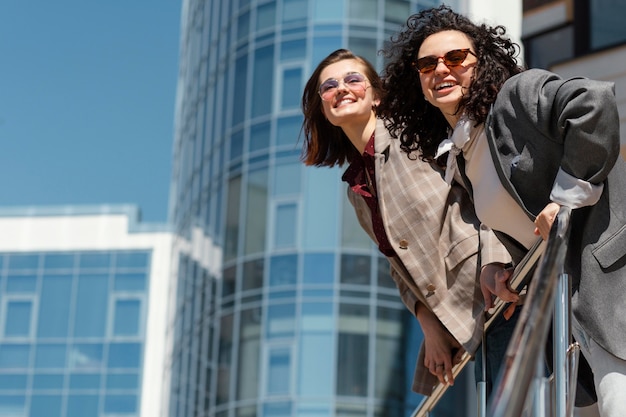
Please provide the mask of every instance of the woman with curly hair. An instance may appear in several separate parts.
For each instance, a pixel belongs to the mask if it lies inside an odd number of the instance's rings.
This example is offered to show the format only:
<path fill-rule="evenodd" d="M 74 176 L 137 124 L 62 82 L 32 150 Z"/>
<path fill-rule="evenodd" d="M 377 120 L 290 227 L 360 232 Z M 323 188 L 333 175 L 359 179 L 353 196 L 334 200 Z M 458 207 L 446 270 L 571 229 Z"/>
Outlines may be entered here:
<path fill-rule="evenodd" d="M 449 185 L 442 179 L 442 170 L 436 166 L 408 158 L 377 116 L 377 108 L 385 98 L 381 79 L 369 62 L 347 50 L 341 49 L 333 52 L 318 64 L 305 86 L 302 99 L 304 144 L 302 158 L 305 165 L 331 167 L 349 164 L 342 178 L 347 184 L 347 195 L 361 225 L 391 264 L 391 275 L 399 290 L 402 301 L 419 322 L 424 334 L 424 341 L 416 369 L 412 390 L 430 396 L 436 383 L 453 383 L 453 369 L 465 351 L 472 354 L 481 342 L 484 319 L 484 304 L 477 274 L 495 275 L 511 257 L 492 233 L 481 230 L 467 192 L 458 184 Z"/>
<path fill-rule="evenodd" d="M 517 46 L 506 37 L 504 26 L 476 25 L 444 5 L 410 16 L 405 29 L 393 39 L 386 53 L 390 61 L 384 72 L 385 86 L 389 96 L 380 110 L 394 132 L 404 128 L 399 136 L 404 150 L 413 156 L 445 166 L 447 181 L 462 181 L 472 194 L 477 214 L 482 223 L 495 230 L 515 260 L 519 260 L 540 235 L 545 240 L 560 206 L 572 208 L 570 244 L 564 270 L 573 277 L 573 331 L 593 372 L 602 417 L 623 415 L 626 404 L 623 388 L 626 384 L 626 209 L 626 164 L 619 156 L 619 122 L 613 84 L 579 77 L 565 80 L 553 73 L 539 69 L 524 70 L 516 62 Z M 483 292 L 488 307 L 500 290 L 491 283 L 483 282 Z"/>

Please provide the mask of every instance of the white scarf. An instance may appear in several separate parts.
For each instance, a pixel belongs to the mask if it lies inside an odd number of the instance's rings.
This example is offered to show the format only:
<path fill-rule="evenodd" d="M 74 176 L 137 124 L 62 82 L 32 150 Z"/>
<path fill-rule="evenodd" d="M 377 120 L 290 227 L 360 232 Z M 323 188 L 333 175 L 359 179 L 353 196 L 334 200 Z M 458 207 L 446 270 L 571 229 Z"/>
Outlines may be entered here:
<path fill-rule="evenodd" d="M 462 115 L 458 121 L 450 137 L 445 139 L 439 144 L 435 157 L 437 158 L 447 152 L 449 152 L 445 174 L 445 181 L 450 185 L 458 168 L 457 163 L 457 156 L 463 149 L 470 139 L 470 135 L 472 128 L 471 120 L 464 115 Z"/>

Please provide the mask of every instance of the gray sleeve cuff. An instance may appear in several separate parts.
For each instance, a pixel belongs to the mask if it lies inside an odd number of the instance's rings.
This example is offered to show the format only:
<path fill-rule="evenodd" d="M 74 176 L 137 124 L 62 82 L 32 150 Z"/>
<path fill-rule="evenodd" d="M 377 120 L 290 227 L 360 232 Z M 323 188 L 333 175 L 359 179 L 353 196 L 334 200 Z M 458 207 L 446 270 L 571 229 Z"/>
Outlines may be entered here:
<path fill-rule="evenodd" d="M 551 201 L 573 209 L 593 205 L 597 203 L 603 191 L 604 184 L 594 184 L 574 177 L 568 174 L 564 170 L 560 169 L 555 180 L 550 197 Z"/>

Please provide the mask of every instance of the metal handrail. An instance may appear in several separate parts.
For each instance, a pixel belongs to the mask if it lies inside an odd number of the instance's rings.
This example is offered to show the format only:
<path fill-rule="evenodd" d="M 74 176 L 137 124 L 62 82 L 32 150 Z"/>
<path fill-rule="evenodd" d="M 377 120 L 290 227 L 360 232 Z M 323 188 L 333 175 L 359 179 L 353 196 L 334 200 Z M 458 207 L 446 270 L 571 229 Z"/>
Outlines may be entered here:
<path fill-rule="evenodd" d="M 527 285 L 532 271 L 545 249 L 546 244 L 543 239 L 538 239 L 523 259 L 516 267 L 510 281 L 511 288 L 519 292 Z M 425 397 L 414 411 L 411 417 L 427 417 L 450 386 L 448 383 L 443 384 L 439 382 L 435 386 L 430 396 Z M 487 314 L 484 326 L 485 333 L 498 316 L 501 315 L 510 304 L 505 302 L 498 298 L 494 301 L 494 306 Z M 460 362 L 452 368 L 452 372 L 455 379 L 472 359 L 472 354 L 465 352 L 462 356 Z"/>
<path fill-rule="evenodd" d="M 549 404 L 550 409 L 557 408 L 557 416 L 571 416 L 573 411 L 573 399 L 575 376 L 577 370 L 579 346 L 575 345 L 568 346 L 571 335 L 569 320 L 571 313 L 569 309 L 570 294 L 568 276 L 562 273 L 569 238 L 571 209 L 562 206 L 552 226 L 547 242 L 539 239 L 516 268 L 511 280 L 511 287 L 518 291 L 528 284 L 529 275 L 540 258 L 540 265 L 535 271 L 526 296 L 526 300 L 510 342 L 488 409 L 485 404 L 479 404 L 482 416 L 486 409 L 490 417 L 520 417 L 524 411 L 532 386 L 539 390 L 549 391 L 548 382 L 540 377 L 544 368 L 543 353 L 550 323 L 545 317 L 551 317 L 556 303 L 555 320 L 555 371 L 552 382 L 557 386 L 553 392 L 555 404 Z M 411 417 L 427 417 L 450 385 L 438 383 L 430 396 L 425 398 L 413 413 Z M 485 332 L 496 317 L 509 305 L 498 299 L 486 320 Z M 463 356 L 460 363 L 453 368 L 453 374 L 456 378 L 472 358 L 467 352 Z M 542 394 L 538 391 L 533 394 L 536 408 L 546 410 L 545 398 L 539 398 Z"/>
<path fill-rule="evenodd" d="M 531 383 L 538 373 L 537 366 L 529 366 L 542 360 L 550 324 L 546 317 L 551 317 L 554 309 L 554 300 L 560 275 L 562 277 L 570 229 L 570 209 L 562 206 L 550 231 L 545 252 L 529 286 L 526 300 L 508 348 L 488 409 L 488 415 L 495 417 L 519 417 L 524 410 L 530 391 Z M 556 384 L 567 384 L 569 381 L 557 381 Z M 574 394 L 570 388 L 570 395 Z M 560 417 L 566 415 L 559 413 Z"/>

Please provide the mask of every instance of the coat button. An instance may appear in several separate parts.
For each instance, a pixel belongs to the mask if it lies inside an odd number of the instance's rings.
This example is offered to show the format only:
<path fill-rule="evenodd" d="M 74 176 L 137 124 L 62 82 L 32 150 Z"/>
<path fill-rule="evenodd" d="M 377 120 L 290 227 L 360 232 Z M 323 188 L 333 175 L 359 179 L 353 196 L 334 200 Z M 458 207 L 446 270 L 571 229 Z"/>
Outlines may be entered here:
<path fill-rule="evenodd" d="M 402 249 L 407 249 L 408 247 L 409 242 L 405 239 L 401 239 L 399 242 L 399 248 Z"/>
<path fill-rule="evenodd" d="M 433 284 L 429 284 L 426 286 L 426 290 L 430 293 L 432 293 L 436 290 L 436 286 Z"/>

